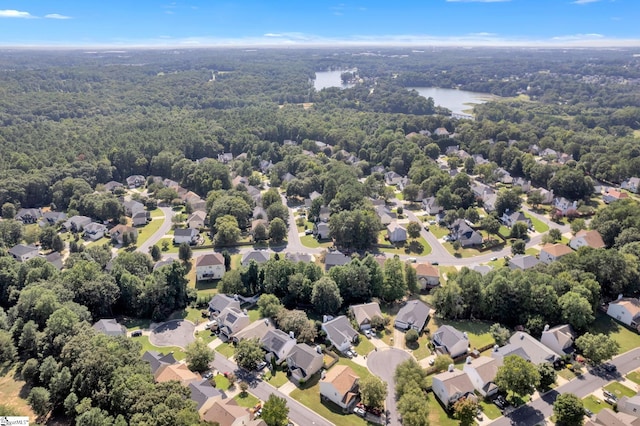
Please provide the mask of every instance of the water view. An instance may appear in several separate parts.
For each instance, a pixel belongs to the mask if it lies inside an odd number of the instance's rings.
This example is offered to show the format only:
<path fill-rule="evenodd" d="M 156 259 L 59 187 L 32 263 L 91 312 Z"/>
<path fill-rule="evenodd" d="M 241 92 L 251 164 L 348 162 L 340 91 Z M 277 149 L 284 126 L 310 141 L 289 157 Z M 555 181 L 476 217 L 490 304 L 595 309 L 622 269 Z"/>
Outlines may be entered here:
<path fill-rule="evenodd" d="M 348 88 L 353 87 L 353 84 L 342 84 L 341 77 L 342 72 L 353 72 L 357 69 L 351 69 L 349 70 L 339 70 L 321 71 L 315 73 L 316 77 L 313 81 L 315 90 L 318 91 L 323 90 L 321 89 L 331 87 Z"/>
<path fill-rule="evenodd" d="M 439 88 L 435 87 L 412 87 L 408 90 L 416 90 L 422 96 L 426 98 L 431 97 L 433 98 L 436 106 L 441 106 L 450 110 L 455 114 L 469 114 L 473 106 L 468 104 L 481 104 L 497 97 L 487 93 L 472 92 L 463 90 Z"/>

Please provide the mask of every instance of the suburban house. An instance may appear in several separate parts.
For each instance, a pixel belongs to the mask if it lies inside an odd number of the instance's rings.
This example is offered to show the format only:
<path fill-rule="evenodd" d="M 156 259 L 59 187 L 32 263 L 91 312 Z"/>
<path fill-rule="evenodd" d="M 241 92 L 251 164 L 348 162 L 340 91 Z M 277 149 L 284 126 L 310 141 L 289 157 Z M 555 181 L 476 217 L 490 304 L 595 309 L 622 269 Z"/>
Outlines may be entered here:
<path fill-rule="evenodd" d="M 639 187 L 640 189 L 640 178 L 636 177 L 633 177 L 626 180 L 621 184 L 621 188 L 629 191 L 633 193 L 638 193 Z"/>
<path fill-rule="evenodd" d="M 509 268 L 513 270 L 518 269 L 522 270 L 526 270 L 534 267 L 541 262 L 535 256 L 531 255 L 526 255 L 520 254 L 512 257 L 509 261 Z"/>
<path fill-rule="evenodd" d="M 160 368 L 169 365 L 177 363 L 176 359 L 174 358 L 173 353 L 164 354 L 154 351 L 146 351 L 142 357 L 143 360 L 149 362 L 151 372 L 154 377 Z"/>
<path fill-rule="evenodd" d="M 125 327 L 120 324 L 114 319 L 102 319 L 93 324 L 92 328 L 100 333 L 110 336 L 126 336 L 127 332 Z"/>
<path fill-rule="evenodd" d="M 610 316 L 632 328 L 637 328 L 640 323 L 640 300 L 635 298 L 625 298 L 620 295 L 617 300 L 610 302 L 607 309 L 607 314 Z"/>
<path fill-rule="evenodd" d="M 248 326 L 251 322 L 247 313 L 239 308 L 231 307 L 227 307 L 217 316 L 218 329 L 220 332 L 220 336 L 223 341 L 228 340 L 236 333 Z"/>
<path fill-rule="evenodd" d="M 601 236 L 597 230 L 581 230 L 569 241 L 569 246 L 575 250 L 577 250 L 581 247 L 586 246 L 593 248 L 604 248 L 605 244 Z"/>
<path fill-rule="evenodd" d="M 56 269 L 61 270 L 63 269 L 64 265 L 62 257 L 60 253 L 58 252 L 52 252 L 44 256 L 47 262 L 51 263 Z"/>
<path fill-rule="evenodd" d="M 111 240 L 119 244 L 123 244 L 125 239 L 124 234 L 132 234 L 137 237 L 138 233 L 137 229 L 126 225 L 119 224 L 112 228 L 109 232 Z"/>
<path fill-rule="evenodd" d="M 218 154 L 217 159 L 220 162 L 224 164 L 226 164 L 232 161 L 233 159 L 233 154 L 229 152 L 230 153 L 224 153 Z"/>
<path fill-rule="evenodd" d="M 513 181 L 513 186 L 516 187 L 520 188 L 523 193 L 529 193 L 531 189 L 531 183 L 530 181 L 523 178 L 515 178 Z"/>
<path fill-rule="evenodd" d="M 491 194 L 495 194 L 495 192 L 492 188 L 485 184 L 477 182 L 472 182 L 471 185 L 471 190 L 476 198 L 480 198 L 484 200 L 486 196 Z"/>
<path fill-rule="evenodd" d="M 196 260 L 196 276 L 198 281 L 205 280 L 213 280 L 220 279 L 224 276 L 225 270 L 225 259 L 221 253 L 210 253 L 200 256 Z"/>
<path fill-rule="evenodd" d="M 199 229 L 205 226 L 206 217 L 206 213 L 202 210 L 198 210 L 193 212 L 187 219 L 187 224 L 188 228 L 193 229 Z"/>
<path fill-rule="evenodd" d="M 451 366 L 448 371 L 433 376 L 432 383 L 432 391 L 445 407 L 448 409 L 461 398 L 466 398 L 477 399 L 474 392 L 474 386 L 469 377 L 466 373 Z"/>
<path fill-rule="evenodd" d="M 489 194 L 486 194 L 486 195 L 482 197 L 482 201 L 484 210 L 489 213 L 495 211 L 495 205 L 497 201 L 497 194 L 493 193 Z"/>
<path fill-rule="evenodd" d="M 540 194 L 542 198 L 542 200 L 541 204 L 545 205 L 552 204 L 555 197 L 553 191 L 554 190 L 548 190 L 544 188 L 538 188 L 537 190 Z"/>
<path fill-rule="evenodd" d="M 209 307 L 209 311 L 216 315 L 220 313 L 228 307 L 232 307 L 240 309 L 240 303 L 236 298 L 228 296 L 224 294 L 219 293 L 214 296 L 210 301 L 208 305 Z"/>
<path fill-rule="evenodd" d="M 628 414 L 640 419 L 640 393 L 630 397 L 626 396 L 622 396 L 618 401 L 617 406 L 618 412 Z"/>
<path fill-rule="evenodd" d="M 144 205 L 138 201 L 134 200 L 128 200 L 130 201 L 125 201 L 122 203 L 124 210 L 125 215 L 129 217 L 131 217 L 136 213 L 142 211 L 144 211 Z"/>
<path fill-rule="evenodd" d="M 285 254 L 285 258 L 295 263 L 303 262 L 305 263 L 309 263 L 314 262 L 315 258 L 312 254 L 304 253 L 294 253 L 288 252 Z"/>
<path fill-rule="evenodd" d="M 451 234 L 450 234 L 454 241 L 456 240 L 459 241 L 462 247 L 469 247 L 482 244 L 483 238 L 481 234 L 473 229 L 462 219 L 458 219 L 452 224 L 450 228 Z"/>
<path fill-rule="evenodd" d="M 358 393 L 359 376 L 348 366 L 344 365 L 337 365 L 327 371 L 325 377 L 319 382 L 321 398 L 331 401 L 346 411 L 350 411 L 357 399 Z"/>
<path fill-rule="evenodd" d="M 151 220 L 150 213 L 147 211 L 143 210 L 135 213 L 131 216 L 133 226 L 144 226 Z"/>
<path fill-rule="evenodd" d="M 161 383 L 172 381 L 179 381 L 183 386 L 187 386 L 193 382 L 201 381 L 203 379 L 200 375 L 189 370 L 188 366 L 184 363 L 175 363 L 161 366 L 156 372 L 154 376 L 156 382 Z"/>
<path fill-rule="evenodd" d="M 259 164 L 259 167 L 262 173 L 266 173 L 274 167 L 274 165 L 271 160 L 267 161 L 268 160 L 261 160 Z"/>
<path fill-rule="evenodd" d="M 126 180 L 127 186 L 131 189 L 137 188 L 145 184 L 145 180 L 144 176 L 138 175 L 133 175 L 126 178 Z"/>
<path fill-rule="evenodd" d="M 416 332 L 421 333 L 433 311 L 430 307 L 420 300 L 411 300 L 406 302 L 404 306 L 401 307 L 394 321 L 394 327 L 404 330 L 414 329 Z"/>
<path fill-rule="evenodd" d="M 555 244 L 547 244 L 542 247 L 539 256 L 540 261 L 549 264 L 557 260 L 563 256 L 569 254 L 573 252 L 567 245 L 557 243 Z"/>
<path fill-rule="evenodd" d="M 640 426 L 640 418 L 623 412 L 616 412 L 608 408 L 604 408 L 593 417 L 586 422 L 585 422 L 584 426 Z"/>
<path fill-rule="evenodd" d="M 104 190 L 112 193 L 116 191 L 117 189 L 124 188 L 124 184 L 123 186 L 120 182 L 114 181 L 113 180 L 108 182 L 103 185 Z"/>
<path fill-rule="evenodd" d="M 491 356 L 497 360 L 502 366 L 503 358 L 512 355 L 517 355 L 536 365 L 548 362 L 553 363 L 560 358 L 555 352 L 525 332 L 517 332 L 509 338 L 509 343 L 501 347 L 495 346 Z"/>
<path fill-rule="evenodd" d="M 327 338 L 336 349 L 343 353 L 350 349 L 353 344 L 357 342 L 359 334 L 351 325 L 349 320 L 346 316 L 342 315 L 321 324 L 321 329 L 327 334 Z"/>
<path fill-rule="evenodd" d="M 191 392 L 190 399 L 196 403 L 196 409 L 201 415 L 211 407 L 216 400 L 220 400 L 224 396 L 223 392 L 212 386 L 211 381 L 205 379 L 201 381 L 190 382 L 188 386 Z"/>
<path fill-rule="evenodd" d="M 107 232 L 108 228 L 104 225 L 100 223 L 95 222 L 91 222 L 84 226 L 84 231 L 83 236 L 88 239 L 92 241 L 96 241 L 104 237 Z"/>
<path fill-rule="evenodd" d="M 8 251 L 10 255 L 14 257 L 17 261 L 21 262 L 25 262 L 30 259 L 39 256 L 39 251 L 37 247 L 30 245 L 19 244 L 14 246 Z"/>
<path fill-rule="evenodd" d="M 574 352 L 573 351 L 573 343 L 575 338 L 575 334 L 570 325 L 564 324 L 551 328 L 547 325 L 545 325 L 544 330 L 541 335 L 540 342 L 552 350 L 560 356 Z"/>
<path fill-rule="evenodd" d="M 431 196 L 433 197 L 429 197 L 422 200 L 422 207 L 424 211 L 431 215 L 435 215 L 443 211 L 443 207 L 438 204 L 436 197 Z"/>
<path fill-rule="evenodd" d="M 328 239 L 330 236 L 330 229 L 328 223 L 322 222 L 318 222 L 314 224 L 313 229 L 313 234 L 319 239 Z"/>
<path fill-rule="evenodd" d="M 407 232 L 405 228 L 401 226 L 396 223 L 393 223 L 387 226 L 387 237 L 391 243 L 397 243 L 406 242 L 407 238 Z"/>
<path fill-rule="evenodd" d="M 449 132 L 446 128 L 442 127 L 438 127 L 433 133 L 433 135 L 437 137 L 447 137 L 451 134 Z"/>
<path fill-rule="evenodd" d="M 37 222 L 43 215 L 41 208 L 20 208 L 17 213 L 14 219 L 21 222 L 26 225 L 29 224 L 33 224 Z"/>
<path fill-rule="evenodd" d="M 351 257 L 345 255 L 338 250 L 328 252 L 325 256 L 325 270 L 328 271 L 331 267 L 336 266 L 343 266 L 351 261 Z"/>
<path fill-rule="evenodd" d="M 67 217 L 66 213 L 53 211 L 47 211 L 49 212 L 44 212 L 39 224 L 41 227 L 48 226 L 54 226 L 65 221 Z"/>
<path fill-rule="evenodd" d="M 505 211 L 502 216 L 501 220 L 507 227 L 511 228 L 514 224 L 518 222 L 522 222 L 526 224 L 528 229 L 533 228 L 531 220 L 525 216 L 523 212 L 519 211 L 517 212 L 513 212 Z"/>
<path fill-rule="evenodd" d="M 367 303 L 365 304 L 353 305 L 349 308 L 352 312 L 356 322 L 361 330 L 371 329 L 371 322 L 374 317 L 378 317 L 382 318 L 382 314 L 378 303 L 376 302 Z"/>
<path fill-rule="evenodd" d="M 417 281 L 419 286 L 421 290 L 425 290 L 431 288 L 436 287 L 440 285 L 440 276 L 439 271 L 437 267 L 429 263 L 415 263 L 411 265 L 416 271 Z"/>
<path fill-rule="evenodd" d="M 270 253 L 266 251 L 262 250 L 254 250 L 246 253 L 242 255 L 241 262 L 241 266 L 248 266 L 253 260 L 258 264 L 266 263 L 270 258 Z"/>
<path fill-rule="evenodd" d="M 603 195 L 603 200 L 606 204 L 623 199 L 629 198 L 629 195 L 625 192 L 620 191 L 612 188 L 609 188 Z"/>
<path fill-rule="evenodd" d="M 240 331 L 234 334 L 232 340 L 236 343 L 242 340 L 252 339 L 256 339 L 260 341 L 270 331 L 275 329 L 275 327 L 270 319 L 267 318 L 252 322 L 250 325 L 244 328 Z"/>
<path fill-rule="evenodd" d="M 394 221 L 396 217 L 395 213 L 393 213 L 385 206 L 387 205 L 378 205 L 374 207 L 376 213 L 379 218 L 382 225 L 386 226 L 390 224 Z"/>
<path fill-rule="evenodd" d="M 494 382 L 497 372 L 499 366 L 497 361 L 493 358 L 485 356 L 481 356 L 477 358 L 467 357 L 463 370 L 467 375 L 471 381 L 475 389 L 484 397 L 490 397 L 498 392 L 498 388 Z"/>
<path fill-rule="evenodd" d="M 79 216 L 75 215 L 77 216 L 73 216 L 63 223 L 62 226 L 66 231 L 75 232 L 79 232 L 83 231 L 84 227 L 89 224 L 92 223 L 92 219 L 86 216 Z"/>
<path fill-rule="evenodd" d="M 432 341 L 436 350 L 444 354 L 449 354 L 453 359 L 463 355 L 468 352 L 469 342 L 467 335 L 448 325 L 444 325 L 439 327 L 437 331 L 433 334 Z"/>
<path fill-rule="evenodd" d="M 550 148 L 547 148 L 540 151 L 539 156 L 542 157 L 548 157 L 553 159 L 557 159 L 558 157 L 558 153 L 557 151 Z"/>
<path fill-rule="evenodd" d="M 330 208 L 326 206 L 321 206 L 318 217 L 319 221 L 326 223 L 328 222 L 330 218 L 331 212 Z"/>
<path fill-rule="evenodd" d="M 553 207 L 560 213 L 565 217 L 569 211 L 576 211 L 578 207 L 577 206 L 577 201 L 571 201 L 563 197 L 556 197 L 553 201 Z"/>
<path fill-rule="evenodd" d="M 311 376 L 319 371 L 322 367 L 324 362 L 322 352 L 318 346 L 317 350 L 305 343 L 301 344 L 296 344 L 287 356 L 287 364 L 290 371 L 293 381 L 300 383 L 308 380 Z"/>
<path fill-rule="evenodd" d="M 282 363 L 296 344 L 296 340 L 288 334 L 281 330 L 277 329 L 274 329 L 267 332 L 260 341 L 262 348 L 269 354 L 275 357 L 277 365 L 278 364 Z"/>
<path fill-rule="evenodd" d="M 393 171 L 390 171 L 386 173 L 385 172 L 384 177 L 385 183 L 390 186 L 394 186 L 400 183 L 401 178 L 403 177 L 397 173 Z"/>
<path fill-rule="evenodd" d="M 203 414 L 203 420 L 217 423 L 221 426 L 256 426 L 265 423 L 260 419 L 252 420 L 250 411 L 247 409 L 238 405 L 234 398 L 223 399 L 214 401 L 211 407 Z"/>
<path fill-rule="evenodd" d="M 186 243 L 190 245 L 194 245 L 198 243 L 199 233 L 198 229 L 189 228 L 185 229 L 179 228 L 174 230 L 174 234 L 173 243 L 175 245 L 179 245 L 183 243 Z"/>

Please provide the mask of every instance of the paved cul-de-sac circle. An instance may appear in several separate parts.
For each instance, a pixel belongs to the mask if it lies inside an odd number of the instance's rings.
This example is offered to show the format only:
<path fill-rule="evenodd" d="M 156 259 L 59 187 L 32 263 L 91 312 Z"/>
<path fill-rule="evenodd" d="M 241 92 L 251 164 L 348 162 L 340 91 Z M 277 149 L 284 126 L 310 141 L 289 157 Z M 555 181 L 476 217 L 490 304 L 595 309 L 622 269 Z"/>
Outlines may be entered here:
<path fill-rule="evenodd" d="M 194 334 L 195 326 L 192 322 L 185 320 L 172 320 L 161 325 L 152 330 L 149 337 L 150 343 L 156 346 L 176 346 L 184 349 L 187 345 L 195 340 Z"/>

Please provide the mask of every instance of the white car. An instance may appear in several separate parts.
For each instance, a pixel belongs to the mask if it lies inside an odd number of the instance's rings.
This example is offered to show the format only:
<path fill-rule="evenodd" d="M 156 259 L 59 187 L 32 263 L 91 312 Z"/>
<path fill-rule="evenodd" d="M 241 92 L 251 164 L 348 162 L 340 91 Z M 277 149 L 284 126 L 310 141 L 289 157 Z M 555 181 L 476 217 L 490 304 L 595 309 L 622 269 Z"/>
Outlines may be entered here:
<path fill-rule="evenodd" d="M 366 413 L 364 409 L 360 407 L 357 407 L 353 410 L 355 414 L 360 416 L 363 417 L 364 417 Z"/>

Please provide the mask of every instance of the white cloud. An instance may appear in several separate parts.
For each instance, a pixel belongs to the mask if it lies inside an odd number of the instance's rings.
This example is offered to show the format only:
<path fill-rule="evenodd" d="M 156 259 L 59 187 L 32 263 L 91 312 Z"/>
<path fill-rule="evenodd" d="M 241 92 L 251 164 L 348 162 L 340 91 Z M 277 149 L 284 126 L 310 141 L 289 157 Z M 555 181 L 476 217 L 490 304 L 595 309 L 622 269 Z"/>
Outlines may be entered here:
<path fill-rule="evenodd" d="M 483 32 L 480 32 L 476 33 L 470 33 L 469 36 L 482 37 L 493 37 L 497 36 L 497 33 Z"/>
<path fill-rule="evenodd" d="M 34 18 L 34 16 L 30 14 L 31 13 L 25 11 L 11 10 L 0 10 L 0 18 L 20 18 L 25 19 Z"/>
<path fill-rule="evenodd" d="M 573 4 L 577 4 L 580 5 L 592 3 L 598 2 L 601 0 L 577 0 L 573 1 Z"/>
<path fill-rule="evenodd" d="M 55 19 L 62 20 L 73 19 L 69 16 L 63 15 L 55 13 L 51 14 L 48 14 L 43 17 L 50 19 Z"/>

